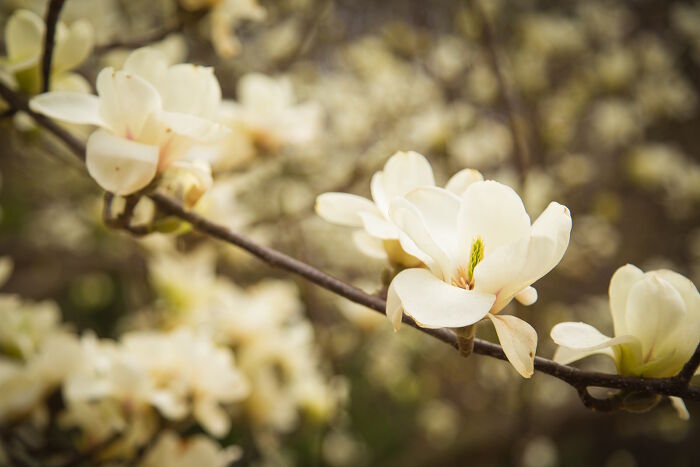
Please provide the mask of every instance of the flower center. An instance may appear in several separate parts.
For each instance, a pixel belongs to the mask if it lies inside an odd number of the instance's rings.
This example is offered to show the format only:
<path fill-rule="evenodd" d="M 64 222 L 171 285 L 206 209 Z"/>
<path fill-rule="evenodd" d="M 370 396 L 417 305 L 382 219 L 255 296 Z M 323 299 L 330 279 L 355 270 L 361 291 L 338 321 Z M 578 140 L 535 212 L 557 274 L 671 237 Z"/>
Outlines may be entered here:
<path fill-rule="evenodd" d="M 479 236 L 473 240 L 470 251 L 470 255 L 468 263 L 466 266 L 461 266 L 457 268 L 457 274 L 451 278 L 451 285 L 469 290 L 473 289 L 474 285 L 474 278 L 473 276 L 475 267 L 483 260 L 484 254 L 484 243 L 481 237 Z"/>

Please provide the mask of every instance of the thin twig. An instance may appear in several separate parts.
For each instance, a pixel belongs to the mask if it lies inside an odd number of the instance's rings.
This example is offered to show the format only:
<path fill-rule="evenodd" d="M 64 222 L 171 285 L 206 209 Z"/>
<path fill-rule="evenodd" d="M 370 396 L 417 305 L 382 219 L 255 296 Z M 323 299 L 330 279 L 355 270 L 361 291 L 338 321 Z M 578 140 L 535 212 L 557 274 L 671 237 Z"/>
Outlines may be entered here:
<path fill-rule="evenodd" d="M 45 30 L 44 45 L 42 60 L 42 92 L 47 92 L 50 87 L 50 78 L 55 42 L 55 35 L 59 16 L 66 0 L 50 0 L 48 6 L 45 20 L 46 26 Z"/>
<path fill-rule="evenodd" d="M 155 192 L 149 195 L 162 212 L 179 218 L 189 223 L 198 231 L 209 236 L 242 248 L 271 266 L 294 273 L 328 290 L 357 303 L 384 314 L 386 303 L 384 299 L 371 295 L 316 268 L 281 252 L 257 243 L 250 239 L 233 231 L 227 227 L 210 221 L 202 216 L 183 207 L 179 202 L 164 194 Z M 597 403 L 583 391 L 589 387 L 603 387 L 628 391 L 652 393 L 669 396 L 677 396 L 685 399 L 700 400 L 700 387 L 690 386 L 679 378 L 643 378 L 596 372 L 585 371 L 540 357 L 534 357 L 534 370 L 557 378 L 576 388 L 583 402 L 590 407 L 598 403 L 602 407 L 606 402 Z M 15 93 L 0 82 L 0 94 L 21 111 L 27 112 L 48 130 L 64 141 L 78 158 L 84 159 L 85 146 L 55 123 L 38 115 L 30 109 L 25 99 Z M 457 335 L 450 329 L 422 329 L 410 318 L 404 315 L 403 322 L 457 349 L 458 349 Z M 508 360 L 501 346 L 481 339 L 474 339 L 474 353 L 504 360 Z"/>
<path fill-rule="evenodd" d="M 525 181 L 530 154 L 526 136 L 523 131 L 524 120 L 521 115 L 522 106 L 518 94 L 511 87 L 503 71 L 502 62 L 498 49 L 492 24 L 481 4 L 481 0 L 474 0 L 473 5 L 482 25 L 485 44 L 506 110 L 510 132 L 513 139 L 514 147 L 513 152 L 514 160 L 521 184 Z"/>

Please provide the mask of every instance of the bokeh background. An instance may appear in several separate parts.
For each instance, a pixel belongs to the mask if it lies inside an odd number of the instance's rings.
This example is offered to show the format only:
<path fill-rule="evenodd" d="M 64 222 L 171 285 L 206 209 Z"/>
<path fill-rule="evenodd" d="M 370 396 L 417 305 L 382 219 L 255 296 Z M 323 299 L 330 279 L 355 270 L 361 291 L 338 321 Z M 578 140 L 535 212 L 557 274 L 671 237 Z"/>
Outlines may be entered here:
<path fill-rule="evenodd" d="M 289 81 L 294 96 L 287 106 L 314 105 L 313 117 L 291 113 L 291 123 L 265 114 L 271 125 L 301 125 L 312 136 L 301 138 L 242 132 L 215 166 L 215 188 L 198 204 L 204 214 L 374 293 L 381 288 L 387 265 L 359 254 L 347 229 L 325 223 L 312 212 L 316 196 L 329 190 L 369 195 L 369 179 L 396 150 L 414 150 L 429 157 L 440 183 L 461 168 L 470 167 L 516 188 L 534 219 L 552 199 L 569 206 L 574 220 L 571 243 L 562 264 L 538 283 L 539 301 L 529 308 L 511 304 L 509 310 L 532 323 L 539 333 L 538 354 L 550 358 L 555 348 L 548 331 L 558 322 L 582 320 L 611 333 L 606 289 L 614 269 L 628 262 L 647 269 L 668 267 L 700 282 L 700 112 L 700 2 L 634 0 L 516 1 L 324 0 L 261 0 L 266 19 L 238 23 L 235 32 L 242 46 L 238 55 L 222 59 L 209 42 L 209 23 L 171 0 L 68 0 L 61 20 L 88 19 L 95 27 L 98 47 L 78 71 L 92 83 L 100 67 L 122 63 L 128 51 L 99 46 L 148 34 L 184 17 L 185 26 L 159 44 L 173 59 L 214 67 L 225 98 L 246 101 L 242 78 L 254 72 Z M 305 329 L 304 341 L 251 359 L 244 371 L 253 382 L 253 393 L 274 390 L 231 411 L 233 431 L 221 442 L 243 447 L 241 465 L 420 466 L 446 465 L 589 466 L 700 466 L 700 404 L 687 402 L 692 419 L 682 422 L 666 400 L 649 413 L 597 414 L 584 408 L 571 387 L 544 374 L 525 381 L 505 362 L 477 356 L 465 360 L 450 348 L 408 328 L 395 334 L 385 318 L 258 262 L 239 251 L 187 231 L 138 239 L 105 228 L 100 217 L 102 193 L 59 142 L 41 131 L 8 118 L 0 123 L 0 255 L 12 257 L 15 268 L 1 291 L 32 301 L 52 301 L 73 333 L 116 339 L 130 329 L 167 329 L 194 321 L 199 308 L 225 307 L 228 312 L 269 314 L 276 341 L 293 340 L 289 328 Z M 212 306 L 207 288 L 216 281 L 236 290 L 239 298 Z M 45 2 L 2 0 L 1 23 L 19 6 L 43 13 Z M 310 378 L 319 386 L 300 398 L 290 390 Z M 579 365 L 590 369 L 613 370 L 608 362 L 592 358 Z M 246 366 L 246 342 L 230 344 L 239 363 Z M 290 353 L 302 356 L 296 370 L 285 370 Z M 489 325 L 478 329 L 479 337 L 495 339 Z"/>

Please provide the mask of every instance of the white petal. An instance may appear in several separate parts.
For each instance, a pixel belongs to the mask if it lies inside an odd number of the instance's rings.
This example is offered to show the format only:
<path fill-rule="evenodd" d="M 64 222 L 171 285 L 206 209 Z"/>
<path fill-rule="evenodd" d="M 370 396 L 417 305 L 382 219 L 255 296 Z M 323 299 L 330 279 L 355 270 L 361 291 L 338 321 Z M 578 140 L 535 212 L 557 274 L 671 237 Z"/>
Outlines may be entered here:
<path fill-rule="evenodd" d="M 90 54 L 94 45 L 94 30 L 90 22 L 84 19 L 76 21 L 68 27 L 65 35 L 59 40 L 57 40 L 52 63 L 52 68 L 54 72 L 62 72 L 74 69 L 84 62 Z"/>
<path fill-rule="evenodd" d="M 163 107 L 166 111 L 190 114 L 208 119 L 216 118 L 221 100 L 221 89 L 212 68 L 186 64 L 179 64 L 169 68 L 165 74 L 162 81 L 157 87 L 160 92 L 163 102 Z"/>
<path fill-rule="evenodd" d="M 399 239 L 404 250 L 420 259 L 433 270 L 435 274 L 448 281 L 453 273 L 451 259 L 431 235 L 426 223 L 417 207 L 404 198 L 397 198 L 392 202 L 389 214 L 392 221 L 401 231 Z"/>
<path fill-rule="evenodd" d="M 126 195 L 131 194 L 145 187 L 152 181 L 156 174 L 158 163 L 159 147 L 146 145 L 125 139 L 103 130 L 97 130 L 90 135 L 87 142 L 87 148 L 86 163 L 88 171 L 102 188 L 117 195 Z"/>
<path fill-rule="evenodd" d="M 526 322 L 512 315 L 496 315 L 488 314 L 489 318 L 493 323 L 501 345 L 506 356 L 510 362 L 519 374 L 526 378 L 530 378 L 534 372 L 534 357 L 537 345 L 537 334 L 533 327 Z"/>
<path fill-rule="evenodd" d="M 643 357 L 647 359 L 648 354 L 658 355 L 663 353 L 667 344 L 673 348 L 673 337 L 678 328 L 682 324 L 687 312 L 685 304 L 679 292 L 669 283 L 653 272 L 650 272 L 632 286 L 630 290 L 626 306 L 626 321 L 629 333 L 635 336 L 641 341 Z"/>
<path fill-rule="evenodd" d="M 430 164 L 426 158 L 420 154 L 412 151 L 395 153 L 386 163 L 383 170 L 383 183 L 385 192 L 389 203 L 395 198 L 403 195 L 416 188 L 423 186 L 435 186 L 433 173 Z"/>
<path fill-rule="evenodd" d="M 193 115 L 175 112 L 162 112 L 160 115 L 160 123 L 174 132 L 174 133 L 191 138 L 199 142 L 214 142 L 230 133 L 229 129 L 213 121 Z"/>
<path fill-rule="evenodd" d="M 367 233 L 377 238 L 391 240 L 395 240 L 399 238 L 400 234 L 399 230 L 396 226 L 389 222 L 376 210 L 373 212 L 364 211 L 359 213 L 363 225 Z"/>
<path fill-rule="evenodd" d="M 441 281 L 426 269 L 405 269 L 392 280 L 391 287 L 400 301 L 405 313 L 412 317 L 419 326 L 426 328 L 440 328 L 444 327 L 455 328 L 463 327 L 477 322 L 487 314 L 494 300 L 495 296 L 451 286 Z M 395 303 L 392 301 L 392 308 L 388 308 L 392 313 L 391 321 L 395 322 Z"/>
<path fill-rule="evenodd" d="M 442 188 L 425 186 L 415 189 L 406 194 L 404 198 L 416 207 L 420 213 L 431 236 L 448 256 L 456 260 L 459 253 L 457 231 L 457 219 L 460 211 L 461 201 L 459 197 Z"/>
<path fill-rule="evenodd" d="M 371 179 L 370 188 L 372 198 L 379 210 L 385 217 L 388 216 L 390 201 L 384 187 L 384 178 L 383 173 L 380 171 L 374 174 Z"/>
<path fill-rule="evenodd" d="M 626 305 L 631 287 L 642 278 L 644 274 L 642 270 L 630 264 L 628 264 L 617 269 L 611 279 L 609 289 L 609 299 L 615 335 L 623 335 L 628 333 L 625 315 L 626 311 Z"/>
<path fill-rule="evenodd" d="M 156 89 L 146 81 L 139 77 L 122 71 L 115 71 L 111 68 L 105 68 L 99 73 L 96 86 L 100 100 L 99 113 L 106 125 L 112 132 L 129 138 L 138 140 L 144 126 L 151 115 L 161 110 L 161 99 Z"/>
<path fill-rule="evenodd" d="M 131 52 L 124 63 L 123 70 L 128 73 L 138 76 L 147 81 L 152 85 L 157 88 L 168 68 L 169 63 L 166 55 L 159 50 L 152 47 L 142 47 Z"/>
<path fill-rule="evenodd" d="M 44 23 L 40 17 L 31 11 L 27 10 L 19 10 L 10 16 L 5 27 L 5 44 L 7 51 L 8 58 L 13 62 L 32 60 L 38 61 L 43 47 Z"/>
<path fill-rule="evenodd" d="M 92 94 L 92 88 L 89 82 L 79 74 L 70 72 L 65 72 L 63 73 L 55 73 L 51 81 L 50 91 L 58 91 L 77 92 L 85 94 Z"/>
<path fill-rule="evenodd" d="M 446 184 L 445 189 L 461 197 L 466 191 L 469 186 L 475 182 L 484 180 L 483 175 L 475 169 L 463 169 L 452 176 Z"/>
<path fill-rule="evenodd" d="M 690 419 L 690 415 L 684 402 L 682 398 L 674 396 L 669 396 L 669 398 L 673 407 L 676 411 L 680 419 L 686 421 Z"/>
<path fill-rule="evenodd" d="M 395 284 L 395 279 L 390 283 L 387 294 L 386 307 L 385 313 L 387 317 L 396 331 L 398 331 L 402 321 L 403 310 L 403 306 L 400 298 L 396 291 Z"/>
<path fill-rule="evenodd" d="M 361 252 L 370 257 L 384 260 L 387 259 L 387 255 L 381 240 L 368 234 L 362 230 L 356 230 L 353 234 L 352 238 L 355 245 Z"/>
<path fill-rule="evenodd" d="M 90 124 L 100 126 L 104 124 L 99 114 L 99 100 L 97 96 L 76 92 L 57 91 L 42 94 L 35 97 L 30 100 L 30 108 L 34 111 L 55 119 L 62 120 L 66 122 L 78 124 Z"/>
<path fill-rule="evenodd" d="M 688 315 L 692 318 L 693 321 L 700 320 L 700 294 L 692 281 L 682 275 L 670 270 L 658 270 L 653 272 L 672 285 L 681 295 L 686 305 Z"/>
<path fill-rule="evenodd" d="M 332 223 L 346 226 L 357 227 L 362 227 L 363 223 L 359 213 L 366 212 L 378 213 L 376 206 L 370 201 L 365 198 L 356 195 L 344 193 L 325 193 L 317 196 L 315 208 L 317 214 L 325 220 Z"/>
<path fill-rule="evenodd" d="M 572 362 L 594 354 L 606 354 L 614 360 L 617 360 L 616 356 L 611 347 L 623 344 L 634 344 L 638 341 L 632 336 L 626 335 L 613 338 L 606 336 L 593 327 L 585 323 L 579 322 L 568 322 L 555 325 L 552 329 L 550 334 L 555 343 L 561 346 L 557 351 L 553 359 L 559 363 L 567 364 Z"/>
<path fill-rule="evenodd" d="M 515 299 L 523 305 L 528 306 L 534 304 L 537 300 L 538 297 L 537 290 L 530 285 L 519 292 L 515 295 Z"/>
<path fill-rule="evenodd" d="M 512 188 L 494 181 L 473 182 L 463 195 L 462 209 L 459 214 L 459 240 L 467 251 L 476 237 L 481 236 L 484 242 L 486 256 L 499 247 L 516 241 L 530 233 L 530 219 L 520 198 Z"/>

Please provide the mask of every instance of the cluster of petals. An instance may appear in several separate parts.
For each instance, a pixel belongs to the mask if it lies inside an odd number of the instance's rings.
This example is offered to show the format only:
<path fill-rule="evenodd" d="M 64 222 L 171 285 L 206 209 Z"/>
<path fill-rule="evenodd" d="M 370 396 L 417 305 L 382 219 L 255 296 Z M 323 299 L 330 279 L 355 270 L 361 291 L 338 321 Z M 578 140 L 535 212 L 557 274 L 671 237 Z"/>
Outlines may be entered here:
<path fill-rule="evenodd" d="M 99 74 L 97 80 L 97 96 L 72 92 L 51 92 L 34 97 L 30 103 L 32 110 L 70 123 L 95 125 L 99 128 L 88 137 L 86 161 L 88 171 L 102 188 L 117 195 L 133 194 L 149 185 L 158 174 L 172 167 L 188 170 L 204 185 L 211 182 L 208 165 L 184 160 L 192 146 L 213 142 L 225 134 L 225 130 L 215 122 L 221 101 L 221 90 L 212 69 L 189 64 L 169 65 L 167 57 L 163 53 L 151 48 L 142 48 L 131 53 L 120 71 L 105 67 Z"/>

